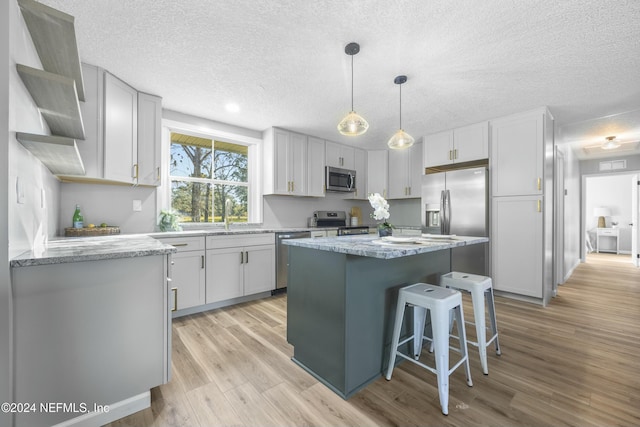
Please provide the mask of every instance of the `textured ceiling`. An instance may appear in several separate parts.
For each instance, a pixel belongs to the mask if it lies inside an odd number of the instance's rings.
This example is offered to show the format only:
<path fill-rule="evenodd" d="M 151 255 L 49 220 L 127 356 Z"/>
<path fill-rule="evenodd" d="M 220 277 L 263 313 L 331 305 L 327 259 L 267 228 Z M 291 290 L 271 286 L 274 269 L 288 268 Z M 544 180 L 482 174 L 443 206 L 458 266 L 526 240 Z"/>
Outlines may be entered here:
<path fill-rule="evenodd" d="M 133 0 L 41 0 L 75 17 L 81 60 L 104 67 L 138 89 L 163 96 L 164 108 L 257 130 L 278 126 L 365 148 L 383 147 L 398 127 L 398 87 L 392 83 L 395 76 L 406 73 L 408 80 L 402 89 L 402 127 L 415 137 L 547 105 L 556 119 L 556 127 L 566 126 L 574 143 L 608 136 L 597 133 L 592 120 L 640 109 L 640 0 L 411 0 L 271 0 Z M 335 126 L 350 109 L 350 60 L 343 47 L 352 40 L 361 44 L 361 52 L 354 57 L 354 107 L 371 124 L 367 134 L 353 138 L 339 135 Z M 620 131 L 640 137 L 640 118 L 631 114 L 636 119 L 626 121 Z M 240 113 L 226 112 L 226 103 L 238 103 Z"/>

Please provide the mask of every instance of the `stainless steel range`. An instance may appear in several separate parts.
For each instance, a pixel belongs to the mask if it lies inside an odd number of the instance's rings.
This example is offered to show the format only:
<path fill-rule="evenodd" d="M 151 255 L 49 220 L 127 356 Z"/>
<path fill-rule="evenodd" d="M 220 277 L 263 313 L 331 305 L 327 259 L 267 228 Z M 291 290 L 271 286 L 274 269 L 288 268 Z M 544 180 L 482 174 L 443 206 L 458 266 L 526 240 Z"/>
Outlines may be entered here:
<path fill-rule="evenodd" d="M 368 226 L 347 226 L 347 214 L 343 211 L 316 211 L 313 213 L 315 221 L 317 227 L 337 227 L 338 236 L 354 235 L 359 234 L 368 234 L 369 230 Z"/>

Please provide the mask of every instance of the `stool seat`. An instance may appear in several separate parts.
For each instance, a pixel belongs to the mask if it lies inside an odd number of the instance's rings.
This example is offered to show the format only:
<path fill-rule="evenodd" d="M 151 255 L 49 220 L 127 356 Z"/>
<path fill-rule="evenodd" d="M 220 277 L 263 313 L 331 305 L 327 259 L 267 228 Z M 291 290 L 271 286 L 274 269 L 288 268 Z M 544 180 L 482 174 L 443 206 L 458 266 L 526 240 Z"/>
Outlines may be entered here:
<path fill-rule="evenodd" d="M 471 376 L 468 357 L 464 319 L 462 308 L 462 298 L 459 291 L 429 284 L 417 283 L 400 289 L 398 299 L 389 359 L 386 375 L 386 379 L 390 381 L 397 355 L 436 374 L 437 378 L 440 402 L 443 414 L 448 415 L 448 394 L 449 386 L 448 379 L 451 373 L 461 365 L 465 365 L 467 384 L 473 386 Z M 451 311 L 457 322 L 460 347 L 457 351 L 461 354 L 461 358 L 450 370 L 449 365 L 449 329 Z M 424 339 L 431 341 L 435 352 L 435 369 L 422 363 L 418 360 Z M 400 334 L 406 306 L 413 308 L 414 319 L 412 335 L 400 342 Z M 413 358 L 400 352 L 397 348 L 413 339 Z M 432 337 L 424 336 L 427 312 L 430 314 Z"/>
<path fill-rule="evenodd" d="M 486 349 L 493 341 L 495 344 L 496 354 L 500 356 L 501 352 L 499 345 L 492 281 L 490 277 L 454 271 L 441 276 L 441 286 L 451 289 L 467 292 L 471 294 L 474 313 L 474 323 L 476 328 L 477 342 L 472 341 L 468 341 L 469 344 L 478 347 L 483 373 L 488 376 L 488 366 Z M 487 339 L 485 305 L 485 299 L 491 327 L 491 337 Z"/>

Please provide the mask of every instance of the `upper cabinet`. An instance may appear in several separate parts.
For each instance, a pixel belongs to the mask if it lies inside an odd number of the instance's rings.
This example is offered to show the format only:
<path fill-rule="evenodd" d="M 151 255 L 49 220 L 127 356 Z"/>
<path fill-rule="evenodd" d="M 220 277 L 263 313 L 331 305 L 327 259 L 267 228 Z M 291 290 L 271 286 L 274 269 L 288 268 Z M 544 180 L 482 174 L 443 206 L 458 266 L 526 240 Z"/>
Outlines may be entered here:
<path fill-rule="evenodd" d="M 425 168 L 479 160 L 488 158 L 488 147 L 489 133 L 488 122 L 483 122 L 471 125 L 427 136 L 424 137 L 423 160 L 423 164 Z"/>
<path fill-rule="evenodd" d="M 389 162 L 388 162 L 389 150 L 369 150 L 367 153 L 367 193 L 378 193 L 387 198 Z"/>
<path fill-rule="evenodd" d="M 354 148 L 344 145 L 336 143 L 327 140 L 325 144 L 326 152 L 326 166 L 328 166 L 346 169 L 354 170 L 355 168 Z"/>
<path fill-rule="evenodd" d="M 162 99 L 157 96 L 139 92 L 137 90 L 102 68 L 87 64 L 82 64 L 83 74 L 85 79 L 86 101 L 80 105 L 85 122 L 86 138 L 78 147 L 86 169 L 86 176 L 81 177 L 70 174 L 61 175 L 62 180 L 80 182 L 84 181 L 106 183 L 156 186 L 160 185 L 161 163 L 160 157 L 161 137 Z"/>
<path fill-rule="evenodd" d="M 491 121 L 492 136 L 491 145 L 492 196 L 539 195 L 543 193 L 544 135 L 544 114 L 540 112 L 528 113 Z"/>
<path fill-rule="evenodd" d="M 270 128 L 263 133 L 264 151 L 264 167 L 263 186 L 264 194 L 275 194 L 301 196 L 309 195 L 307 181 L 309 177 L 308 172 L 310 163 L 318 175 L 321 171 L 313 160 L 309 162 L 308 147 L 308 136 L 276 128 Z M 314 176 L 312 178 L 315 184 L 321 178 Z M 314 143 L 314 153 L 318 146 Z"/>
<path fill-rule="evenodd" d="M 356 190 L 353 194 L 355 199 L 360 199 L 362 200 L 367 199 L 367 154 L 366 150 L 354 148 L 354 169 L 356 172 L 356 184 L 355 186 Z"/>
<path fill-rule="evenodd" d="M 324 188 L 325 184 L 324 180 L 325 160 L 325 141 L 319 138 L 308 136 L 307 143 L 307 195 L 315 197 L 325 197 Z"/>
<path fill-rule="evenodd" d="M 104 77 L 104 179 L 128 183 L 136 184 L 137 152 L 137 91 L 126 83 L 106 71 Z"/>
<path fill-rule="evenodd" d="M 388 199 L 395 199 L 417 198 L 421 197 L 421 177 L 423 173 L 421 153 L 422 155 L 422 143 L 418 143 L 407 149 L 397 150 L 389 150 L 388 157 Z"/>

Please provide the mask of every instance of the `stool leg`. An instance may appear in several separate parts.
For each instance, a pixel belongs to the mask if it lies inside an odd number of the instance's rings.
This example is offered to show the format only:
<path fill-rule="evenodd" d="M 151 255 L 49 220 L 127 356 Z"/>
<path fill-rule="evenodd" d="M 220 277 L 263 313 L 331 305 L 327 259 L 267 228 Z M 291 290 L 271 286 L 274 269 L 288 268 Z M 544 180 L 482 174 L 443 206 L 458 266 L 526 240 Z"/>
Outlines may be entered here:
<path fill-rule="evenodd" d="M 486 296 L 487 304 L 489 312 L 489 316 L 492 330 L 492 334 L 496 337 L 494 343 L 495 341 L 496 354 L 501 356 L 501 351 L 500 349 L 498 336 L 497 323 L 495 309 L 493 289 L 489 288 L 485 294 Z"/>
<path fill-rule="evenodd" d="M 391 344 L 389 357 L 389 361 L 387 370 L 385 378 L 390 381 L 396 358 L 397 349 L 404 315 L 406 301 L 401 292 L 398 297 L 398 301 L 396 311 L 394 327 Z"/>
<path fill-rule="evenodd" d="M 415 360 L 419 359 L 421 353 L 425 328 L 425 324 L 427 309 L 422 307 L 417 306 L 413 306 L 413 331 L 414 335 L 413 342 L 413 352 Z"/>
<path fill-rule="evenodd" d="M 479 291 L 474 289 L 471 293 L 474 312 L 474 318 L 476 326 L 477 341 L 482 369 L 484 374 L 488 376 L 488 368 L 486 350 L 486 329 L 485 310 L 484 291 Z"/>
<path fill-rule="evenodd" d="M 436 369 L 439 397 L 443 414 L 448 416 L 449 384 L 449 326 L 448 322 L 436 321 L 434 323 L 433 319 L 440 319 L 439 313 L 435 310 L 431 310 L 432 327 Z"/>
<path fill-rule="evenodd" d="M 458 331 L 460 346 L 460 352 L 463 359 L 465 359 L 464 366 L 465 364 L 465 373 L 467 381 L 468 386 L 473 386 L 471 375 L 467 344 L 466 337 L 466 331 L 464 319 L 464 315 L 462 305 L 461 305 L 453 309 L 457 318 Z"/>

